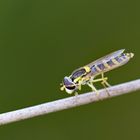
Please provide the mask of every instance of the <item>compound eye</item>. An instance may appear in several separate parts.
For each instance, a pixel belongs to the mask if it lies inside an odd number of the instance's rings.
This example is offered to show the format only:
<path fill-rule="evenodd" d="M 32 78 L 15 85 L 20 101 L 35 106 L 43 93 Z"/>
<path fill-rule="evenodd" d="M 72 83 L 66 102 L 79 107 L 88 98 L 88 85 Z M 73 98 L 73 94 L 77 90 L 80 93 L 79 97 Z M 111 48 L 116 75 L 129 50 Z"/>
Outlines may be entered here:
<path fill-rule="evenodd" d="M 72 82 L 71 78 L 67 77 L 64 77 L 64 82 L 63 80 L 65 87 L 69 90 L 74 90 L 76 87 L 74 83 Z"/>
<path fill-rule="evenodd" d="M 68 86 L 72 86 L 73 84 L 72 80 L 68 77 L 64 77 L 64 81 L 63 82 L 66 87 Z"/>

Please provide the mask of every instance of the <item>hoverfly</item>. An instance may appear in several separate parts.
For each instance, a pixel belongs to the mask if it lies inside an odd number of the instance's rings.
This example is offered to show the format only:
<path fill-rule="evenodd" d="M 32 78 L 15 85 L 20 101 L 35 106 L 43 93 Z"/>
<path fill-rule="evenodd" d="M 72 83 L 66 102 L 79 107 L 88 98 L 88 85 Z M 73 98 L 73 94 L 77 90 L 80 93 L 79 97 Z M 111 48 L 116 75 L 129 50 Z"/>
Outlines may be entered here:
<path fill-rule="evenodd" d="M 127 63 L 134 55 L 133 53 L 124 53 L 125 49 L 121 49 L 121 50 L 116 51 L 105 56 L 97 60 L 93 61 L 93 62 L 78 69 L 72 72 L 73 73 L 69 76 L 65 76 L 63 81 L 61 85 L 62 85 L 61 90 L 65 90 L 68 94 L 72 94 L 73 92 L 77 93 L 77 90 L 81 90 L 81 86 L 84 85 L 88 85 L 91 89 L 97 93 L 98 93 L 97 89 L 94 87 L 93 83 L 97 82 L 101 82 L 101 83 L 105 88 L 110 86 L 111 85 L 107 82 L 108 78 L 104 76 L 104 73 L 116 68 L 117 68 Z M 95 79 L 98 75 L 101 75 L 101 78 Z"/>

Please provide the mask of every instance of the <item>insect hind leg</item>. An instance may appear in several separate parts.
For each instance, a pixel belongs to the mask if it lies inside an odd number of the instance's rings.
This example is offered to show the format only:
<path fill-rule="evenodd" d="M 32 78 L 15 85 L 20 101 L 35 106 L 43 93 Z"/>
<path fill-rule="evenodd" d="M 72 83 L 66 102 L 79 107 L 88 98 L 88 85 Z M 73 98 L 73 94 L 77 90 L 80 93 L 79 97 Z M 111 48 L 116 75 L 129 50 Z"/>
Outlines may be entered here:
<path fill-rule="evenodd" d="M 104 73 L 101 74 L 102 78 L 101 77 L 102 81 L 101 83 L 105 85 L 106 87 L 110 87 L 111 85 L 107 82 L 108 78 L 106 77 L 104 77 Z"/>
<path fill-rule="evenodd" d="M 106 90 L 107 93 L 110 97 L 109 90 L 108 92 L 107 87 L 108 87 L 112 86 L 107 82 L 108 78 L 104 76 L 104 73 L 101 73 L 101 78 L 97 79 L 93 79 L 87 83 L 88 86 L 99 95 L 99 94 L 98 90 L 94 87 L 93 83 L 100 82 L 101 82 L 101 83 Z"/>
<path fill-rule="evenodd" d="M 110 94 L 107 88 L 108 87 L 112 86 L 107 82 L 108 78 L 106 77 L 104 77 L 104 73 L 101 74 L 102 78 L 102 82 L 101 83 L 105 89 L 109 97 L 110 95 Z"/>

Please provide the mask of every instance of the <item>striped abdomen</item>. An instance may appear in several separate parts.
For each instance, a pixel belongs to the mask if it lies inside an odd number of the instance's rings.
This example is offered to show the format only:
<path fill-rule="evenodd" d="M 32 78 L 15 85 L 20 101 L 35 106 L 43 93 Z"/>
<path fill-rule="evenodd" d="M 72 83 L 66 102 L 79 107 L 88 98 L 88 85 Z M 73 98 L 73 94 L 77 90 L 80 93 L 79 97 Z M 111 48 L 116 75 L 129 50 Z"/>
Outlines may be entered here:
<path fill-rule="evenodd" d="M 127 63 L 134 55 L 133 53 L 122 53 L 122 54 L 116 57 L 113 57 L 113 55 L 110 59 L 106 60 L 106 59 L 101 62 L 97 63 L 91 67 L 91 75 L 95 76 L 103 72 L 106 72 L 121 66 Z"/>

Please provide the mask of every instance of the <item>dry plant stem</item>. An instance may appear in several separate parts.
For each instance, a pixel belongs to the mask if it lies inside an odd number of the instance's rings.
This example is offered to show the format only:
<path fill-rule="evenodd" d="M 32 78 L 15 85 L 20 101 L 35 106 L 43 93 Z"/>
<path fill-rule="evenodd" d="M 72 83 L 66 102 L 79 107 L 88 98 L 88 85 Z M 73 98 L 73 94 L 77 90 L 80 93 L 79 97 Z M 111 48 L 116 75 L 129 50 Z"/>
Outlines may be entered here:
<path fill-rule="evenodd" d="M 135 91 L 140 90 L 140 79 L 117 85 L 111 87 L 107 89 L 109 91 L 110 97 L 106 91 L 106 89 L 103 89 L 99 90 L 99 95 L 97 96 L 98 95 L 94 92 L 91 92 L 83 94 L 76 96 L 70 97 L 63 99 L 58 100 L 42 104 L 31 107 L 29 107 L 22 109 L 1 114 L 0 115 L 0 125 L 2 125 L 18 121 L 34 117 L 46 114 L 71 108 L 94 102 L 112 97 L 120 95 L 129 93 Z"/>

